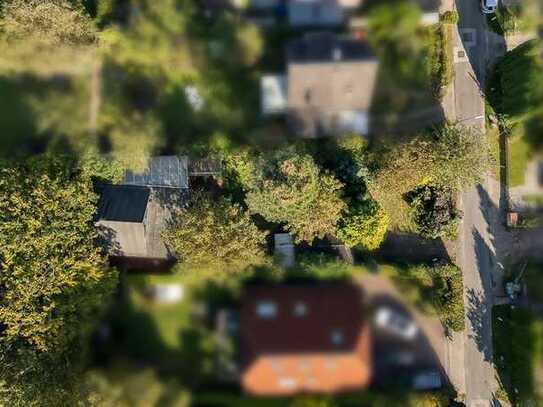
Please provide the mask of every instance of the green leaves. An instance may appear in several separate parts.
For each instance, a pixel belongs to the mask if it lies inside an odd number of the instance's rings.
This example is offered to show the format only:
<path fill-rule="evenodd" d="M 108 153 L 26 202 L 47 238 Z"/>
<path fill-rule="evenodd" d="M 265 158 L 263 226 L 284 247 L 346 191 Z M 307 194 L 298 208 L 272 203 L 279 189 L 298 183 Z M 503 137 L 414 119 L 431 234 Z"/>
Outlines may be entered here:
<path fill-rule="evenodd" d="M 347 245 L 351 247 L 360 246 L 365 249 L 370 250 L 377 249 L 385 238 L 389 222 L 389 218 L 383 209 L 374 200 L 366 200 L 368 201 L 357 202 L 345 211 L 338 223 L 337 237 Z"/>
<path fill-rule="evenodd" d="M 294 235 L 297 241 L 303 241 L 312 242 L 315 237 L 323 237 L 326 233 L 334 234 L 336 230 L 335 225 L 345 205 L 340 196 L 342 184 L 327 172 L 320 170 L 314 161 L 309 155 L 299 154 L 292 150 L 281 150 L 268 157 L 261 157 L 261 161 L 255 168 L 252 178 L 247 186 L 246 202 L 251 212 L 261 214 L 267 221 L 285 224 L 285 229 Z"/>
<path fill-rule="evenodd" d="M 0 321 L 5 327 L 0 343 L 16 341 L 41 351 L 61 349 L 78 336 L 92 314 L 101 307 L 103 299 L 112 287 L 115 274 L 107 270 L 105 259 L 100 254 L 94 242 L 96 236 L 92 223 L 97 197 L 92 191 L 90 180 L 80 179 L 76 168 L 58 158 L 40 157 L 18 165 L 0 167 L 0 255 L 2 270 L 0 277 Z"/>
<path fill-rule="evenodd" d="M 267 233 L 259 230 L 253 222 L 249 214 L 241 209 L 241 207 L 223 199 L 214 202 L 211 197 L 197 196 L 192 202 L 190 207 L 176 216 L 172 224 L 163 234 L 165 239 L 174 249 L 181 263 L 193 266 L 206 266 L 213 265 L 243 268 L 252 263 L 257 263 L 261 261 L 264 254 L 265 238 Z"/>

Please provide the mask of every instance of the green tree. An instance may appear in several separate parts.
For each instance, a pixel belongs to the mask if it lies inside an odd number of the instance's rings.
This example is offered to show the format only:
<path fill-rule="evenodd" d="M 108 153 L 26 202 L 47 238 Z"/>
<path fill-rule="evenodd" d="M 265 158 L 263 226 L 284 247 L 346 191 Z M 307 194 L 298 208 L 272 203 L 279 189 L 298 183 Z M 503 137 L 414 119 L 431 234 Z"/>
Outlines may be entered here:
<path fill-rule="evenodd" d="M 288 149 L 279 151 L 271 156 L 261 158 L 259 165 L 255 166 L 253 176 L 249 182 L 246 202 L 251 212 L 260 214 L 269 222 L 284 223 L 287 230 L 294 235 L 297 241 L 306 241 L 310 242 L 317 237 L 322 237 L 328 233 L 334 234 L 336 230 L 336 224 L 345 205 L 340 196 L 342 184 L 331 175 L 321 170 L 309 155 L 299 154 L 292 150 Z"/>
<path fill-rule="evenodd" d="M 35 400 L 66 396 L 65 383 L 73 380 L 71 373 L 78 368 L 77 357 L 84 353 L 84 345 L 115 286 L 117 273 L 109 269 L 95 242 L 97 236 L 92 223 L 98 197 L 93 193 L 91 179 L 83 174 L 77 166 L 63 158 L 37 157 L 20 164 L 1 163 L 0 171 L 0 324 L 2 328 L 0 338 L 0 381 L 4 380 L 12 393 L 10 397 L 20 396 L 22 405 L 31 405 Z"/>
<path fill-rule="evenodd" d="M 360 246 L 365 249 L 370 250 L 376 249 L 380 246 L 386 235 L 389 219 L 384 210 L 373 200 L 367 200 L 361 202 L 357 201 L 344 212 L 338 223 L 337 237 L 347 245 L 351 247 Z"/>
<path fill-rule="evenodd" d="M 87 404 L 93 407 L 156 407 L 160 406 L 185 407 L 190 406 L 190 394 L 175 380 L 165 380 L 160 378 L 155 370 L 149 368 L 143 369 L 133 369 L 116 367 L 110 371 L 92 370 L 85 374 L 83 385 L 83 395 Z"/>
<path fill-rule="evenodd" d="M 173 247 L 181 262 L 192 265 L 202 266 L 209 265 L 220 265 L 241 266 L 260 261 L 263 257 L 266 233 L 259 230 L 247 212 L 242 210 L 241 207 L 226 200 L 215 201 L 210 197 L 198 196 L 192 200 L 190 207 L 175 216 L 173 223 L 164 233 L 165 240 Z"/>
<path fill-rule="evenodd" d="M 434 185 L 423 185 L 408 193 L 407 199 L 411 208 L 411 215 L 417 227 L 417 232 L 425 238 L 436 239 L 440 237 L 449 237 L 454 235 L 460 220 L 460 214 L 456 207 L 450 190 L 446 188 Z"/>
<path fill-rule="evenodd" d="M 385 210 L 391 220 L 391 225 L 394 229 L 412 232 L 416 232 L 416 226 L 412 219 L 409 205 L 405 198 L 409 193 L 422 185 L 430 184 L 444 185 L 450 188 L 453 194 L 477 184 L 486 172 L 489 164 L 488 147 L 485 135 L 461 126 L 447 126 L 427 134 L 420 134 L 408 143 L 396 146 L 385 152 L 375 153 L 372 174 L 368 184 L 371 195 Z"/>

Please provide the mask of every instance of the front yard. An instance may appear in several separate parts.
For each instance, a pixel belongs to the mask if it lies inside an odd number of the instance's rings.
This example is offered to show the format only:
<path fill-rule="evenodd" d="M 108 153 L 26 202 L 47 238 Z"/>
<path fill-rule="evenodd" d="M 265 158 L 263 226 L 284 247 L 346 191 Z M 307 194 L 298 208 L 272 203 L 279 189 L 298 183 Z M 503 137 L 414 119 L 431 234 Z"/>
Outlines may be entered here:
<path fill-rule="evenodd" d="M 503 388 L 500 397 L 509 399 L 515 405 L 539 405 L 543 400 L 541 392 L 543 375 L 543 321 L 530 311 L 509 305 L 499 305 L 494 307 L 492 311 L 493 319 L 493 337 L 494 359 Z"/>
<path fill-rule="evenodd" d="M 525 175 L 528 164 L 533 155 L 533 146 L 527 142 L 524 133 L 523 127 L 517 125 L 508 139 L 508 178 L 510 187 L 514 187 L 523 185 L 525 181 Z"/>

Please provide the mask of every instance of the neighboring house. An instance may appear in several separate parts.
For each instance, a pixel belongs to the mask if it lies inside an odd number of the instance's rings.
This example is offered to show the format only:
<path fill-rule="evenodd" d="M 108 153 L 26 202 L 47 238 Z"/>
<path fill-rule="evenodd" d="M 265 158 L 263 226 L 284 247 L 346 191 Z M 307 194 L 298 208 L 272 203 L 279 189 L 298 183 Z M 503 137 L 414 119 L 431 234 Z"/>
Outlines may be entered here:
<path fill-rule="evenodd" d="M 371 374 L 370 329 L 364 313 L 363 298 L 360 289 L 353 285 L 344 283 L 306 285 L 250 285 L 245 287 L 241 301 L 240 330 L 240 341 L 242 360 L 241 382 L 245 392 L 254 395 L 287 395 L 310 392 L 329 393 L 358 390 L 368 386 Z"/>
<path fill-rule="evenodd" d="M 367 41 L 349 37 L 343 37 L 328 33 L 314 33 L 289 43 L 287 47 L 287 62 L 288 66 L 286 75 L 266 75 L 261 79 L 262 111 L 264 115 L 286 114 L 289 125 L 293 132 L 303 137 L 314 137 L 352 133 L 368 135 L 370 124 L 369 111 L 373 97 L 378 69 L 378 62 Z"/>
<path fill-rule="evenodd" d="M 340 26 L 344 24 L 349 14 L 355 11 L 359 8 L 363 0 L 290 0 L 288 3 L 288 19 L 291 26 L 296 28 L 317 27 L 327 27 Z"/>
<path fill-rule="evenodd" d="M 439 22 L 440 9 L 442 0 L 412 0 L 420 7 L 422 14 L 422 18 L 421 20 L 422 24 L 429 25 L 435 24 Z"/>
<path fill-rule="evenodd" d="M 122 183 L 118 185 L 103 185 L 95 222 L 99 234 L 104 242 L 105 248 L 113 264 L 121 265 L 127 268 L 140 267 L 160 267 L 172 264 L 176 260 L 174 255 L 161 238 L 161 233 L 171 219 L 173 214 L 183 208 L 187 201 L 189 174 L 187 157 L 162 156 L 152 158 L 147 169 L 141 173 L 126 171 Z"/>

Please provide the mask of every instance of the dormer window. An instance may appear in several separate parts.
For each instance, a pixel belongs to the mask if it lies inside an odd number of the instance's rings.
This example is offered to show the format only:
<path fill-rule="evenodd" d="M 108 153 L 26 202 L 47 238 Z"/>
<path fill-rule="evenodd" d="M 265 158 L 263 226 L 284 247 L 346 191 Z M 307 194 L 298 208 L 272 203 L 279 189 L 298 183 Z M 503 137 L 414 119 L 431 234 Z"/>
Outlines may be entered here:
<path fill-rule="evenodd" d="M 338 329 L 335 329 L 331 331 L 331 333 L 330 338 L 332 343 L 335 345 L 341 345 L 344 341 L 344 337 L 342 331 Z"/>
<path fill-rule="evenodd" d="M 261 318 L 264 319 L 268 319 L 273 318 L 276 316 L 277 312 L 277 306 L 275 302 L 271 301 L 261 301 L 257 304 L 256 311 L 257 315 Z"/>

